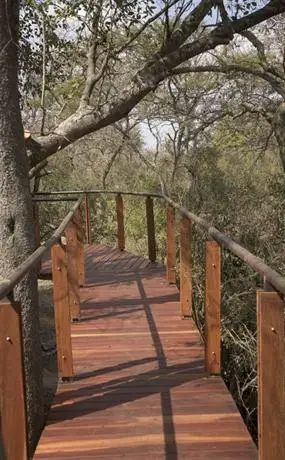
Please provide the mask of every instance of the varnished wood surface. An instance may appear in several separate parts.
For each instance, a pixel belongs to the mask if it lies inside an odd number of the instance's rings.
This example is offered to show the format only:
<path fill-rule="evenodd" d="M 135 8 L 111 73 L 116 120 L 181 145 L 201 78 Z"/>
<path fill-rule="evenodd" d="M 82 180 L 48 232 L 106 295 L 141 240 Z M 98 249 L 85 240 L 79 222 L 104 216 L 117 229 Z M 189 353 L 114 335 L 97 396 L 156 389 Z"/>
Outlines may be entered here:
<path fill-rule="evenodd" d="M 209 373 L 219 375 L 221 372 L 221 296 L 221 251 L 219 243 L 213 240 L 206 242 L 206 270 L 205 303 L 205 327 L 206 343 L 205 352 L 206 368 Z"/>
<path fill-rule="evenodd" d="M 55 327 L 56 334 L 57 352 L 58 371 L 61 378 L 73 377 L 73 372 L 72 343 L 71 336 L 71 314 L 69 294 L 68 289 L 71 285 L 68 281 L 67 257 L 66 246 L 57 244 L 52 247 L 51 255 L 52 259 L 53 285 L 53 292 Z"/>
<path fill-rule="evenodd" d="M 180 299 L 181 315 L 185 317 L 191 316 L 192 312 L 192 257 L 191 246 L 192 228 L 192 224 L 190 220 L 182 216 L 180 223 Z"/>
<path fill-rule="evenodd" d="M 0 303 L 0 460 L 12 460 L 17 459 L 24 460 L 28 460 L 26 410 L 24 384 L 23 344 L 22 343 L 21 307 L 20 302 L 13 302 L 13 304 L 4 298 Z"/>
<path fill-rule="evenodd" d="M 272 460 L 285 458 L 284 430 L 285 426 L 284 422 L 285 418 L 284 413 L 284 364 L 284 323 L 284 302 L 280 295 L 276 292 L 269 292 L 257 291 L 257 319 L 258 372 L 258 405 L 259 447 L 259 460 Z"/>
<path fill-rule="evenodd" d="M 179 296 L 176 286 L 166 283 L 164 268 L 157 264 L 152 264 L 143 258 L 102 246 L 87 246 L 86 251 L 86 287 L 81 289 L 81 321 L 72 325 L 72 336 L 75 378 L 72 382 L 60 385 L 34 458 L 43 460 L 84 459 L 136 459 L 171 460 L 182 459 L 253 460 L 257 458 L 256 449 L 231 397 L 220 377 L 207 378 L 204 369 L 204 349 L 197 331 L 191 320 L 181 320 Z"/>

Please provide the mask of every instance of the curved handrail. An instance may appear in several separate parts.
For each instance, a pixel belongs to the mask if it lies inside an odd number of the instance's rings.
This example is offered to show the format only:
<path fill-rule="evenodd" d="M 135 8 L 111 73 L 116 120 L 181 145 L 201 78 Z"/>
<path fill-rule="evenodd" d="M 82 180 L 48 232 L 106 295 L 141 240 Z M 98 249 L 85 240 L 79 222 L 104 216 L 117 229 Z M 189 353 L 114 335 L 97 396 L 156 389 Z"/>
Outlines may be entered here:
<path fill-rule="evenodd" d="M 163 199 L 174 208 L 178 210 L 183 215 L 197 224 L 202 228 L 214 239 L 226 249 L 237 256 L 249 266 L 266 279 L 276 290 L 285 295 L 285 278 L 269 266 L 260 258 L 256 256 L 248 250 L 220 231 L 202 218 L 189 211 L 184 207 L 179 205 L 166 195 L 162 194 Z"/>
<path fill-rule="evenodd" d="M 122 195 L 137 196 L 162 198 L 162 195 L 157 193 L 145 192 L 136 192 L 116 190 L 93 189 L 89 190 L 77 190 L 65 191 L 43 192 L 38 192 L 33 196 L 36 197 L 53 196 L 76 195 L 102 194 L 109 194 Z"/>
<path fill-rule="evenodd" d="M 164 193 L 159 194 L 147 192 L 133 192 L 117 190 L 108 190 L 92 189 L 90 190 L 77 190 L 65 191 L 43 192 L 38 192 L 35 196 L 35 201 L 46 201 L 47 197 L 56 197 L 51 199 L 60 200 L 60 197 L 76 195 L 105 194 L 124 195 L 159 198 L 163 200 L 177 210 L 183 215 L 194 222 L 203 229 L 214 239 L 226 249 L 234 254 L 254 270 L 262 276 L 279 292 L 285 296 L 285 278 L 269 266 L 261 259 L 239 244 L 202 218 L 187 210 L 185 207 L 181 206 Z"/>
<path fill-rule="evenodd" d="M 74 214 L 81 204 L 82 198 L 79 198 L 74 205 L 70 210 L 63 220 L 59 226 L 48 240 L 42 245 L 38 248 L 13 271 L 9 277 L 9 279 L 0 282 L 0 299 L 8 295 L 15 286 L 24 276 L 30 269 L 36 266 L 43 256 L 54 244 L 58 242 L 64 231 L 72 218 Z"/>

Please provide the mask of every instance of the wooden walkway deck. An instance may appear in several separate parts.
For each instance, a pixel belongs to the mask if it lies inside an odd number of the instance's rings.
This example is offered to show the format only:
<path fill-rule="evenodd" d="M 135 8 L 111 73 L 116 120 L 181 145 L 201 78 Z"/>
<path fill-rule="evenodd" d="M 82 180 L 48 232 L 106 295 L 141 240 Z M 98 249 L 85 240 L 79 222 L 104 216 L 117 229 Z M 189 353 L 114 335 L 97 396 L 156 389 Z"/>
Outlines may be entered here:
<path fill-rule="evenodd" d="M 86 251 L 86 286 L 81 291 L 82 320 L 72 325 L 72 336 L 75 376 L 73 381 L 59 386 L 44 430 L 34 458 L 39 460 L 88 459 L 124 459 L 139 460 L 152 456 L 152 460 L 201 459 L 227 459 L 252 460 L 257 459 L 257 450 L 221 377 L 206 377 L 204 370 L 204 349 L 193 320 L 181 320 L 177 287 L 167 285 L 164 267 L 128 253 L 102 246 L 87 246 Z"/>

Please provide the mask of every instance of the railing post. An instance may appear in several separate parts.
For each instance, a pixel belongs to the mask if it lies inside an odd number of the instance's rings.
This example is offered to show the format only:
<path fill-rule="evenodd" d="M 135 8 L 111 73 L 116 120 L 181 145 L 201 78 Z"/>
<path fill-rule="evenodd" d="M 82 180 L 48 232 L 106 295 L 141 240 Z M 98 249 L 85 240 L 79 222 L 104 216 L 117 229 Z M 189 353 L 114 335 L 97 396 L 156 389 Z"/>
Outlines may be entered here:
<path fill-rule="evenodd" d="M 86 236 L 87 244 L 91 244 L 91 232 L 90 213 L 90 208 L 89 197 L 87 193 L 85 195 L 85 220 L 86 232 Z"/>
<path fill-rule="evenodd" d="M 39 211 L 39 206 L 37 203 L 33 203 L 33 215 L 35 226 L 36 247 L 37 248 L 39 247 L 41 243 L 40 230 Z M 37 266 L 37 272 L 40 273 L 41 269 L 42 263 L 40 260 Z"/>
<path fill-rule="evenodd" d="M 153 205 L 153 201 L 152 197 L 148 196 L 146 199 L 146 212 L 147 224 L 148 246 L 148 251 L 149 259 L 152 263 L 156 261 L 156 250 L 155 229 L 154 214 Z"/>
<path fill-rule="evenodd" d="M 175 210 L 172 206 L 168 205 L 167 208 L 167 279 L 170 284 L 176 284 L 175 261 L 176 256 L 175 233 Z"/>
<path fill-rule="evenodd" d="M 72 352 L 70 314 L 69 295 L 68 291 L 67 268 L 67 256 L 65 246 L 57 244 L 52 247 L 52 263 L 53 285 L 54 296 L 55 318 L 56 337 L 57 345 L 57 356 L 59 373 L 62 379 L 71 378 L 73 375 L 73 365 Z"/>
<path fill-rule="evenodd" d="M 121 194 L 117 194 L 116 197 L 116 203 L 117 223 L 117 235 L 118 247 L 122 252 L 125 248 L 125 243 L 124 222 L 124 209 L 123 200 Z"/>
<path fill-rule="evenodd" d="M 39 247 L 40 245 L 41 240 L 40 235 L 40 229 L 39 212 L 39 207 L 37 203 L 33 203 L 33 214 L 35 225 L 36 243 L 36 247 Z"/>
<path fill-rule="evenodd" d="M 77 237 L 77 228 L 76 224 L 72 221 L 66 229 L 65 233 L 66 239 L 67 270 L 68 291 L 69 295 L 70 308 L 70 312 L 71 320 L 76 321 L 80 320 L 80 302 L 79 279 L 79 266 L 80 250 Z"/>
<path fill-rule="evenodd" d="M 85 284 L 85 262 L 84 249 L 84 245 L 82 242 L 78 240 L 78 283 L 80 287 L 83 287 Z"/>
<path fill-rule="evenodd" d="M 2 447 L 4 459 L 18 460 L 28 460 L 27 423 L 25 393 L 25 384 L 23 358 L 23 348 L 21 324 L 21 309 L 19 301 L 11 303 L 7 299 L 0 301 L 0 422 Z"/>
<path fill-rule="evenodd" d="M 73 220 L 73 224 L 75 225 L 77 231 L 78 259 L 77 263 L 78 271 L 78 282 L 80 287 L 84 286 L 85 282 L 85 268 L 84 249 L 84 245 L 83 243 L 84 239 L 84 235 L 83 220 L 81 207 L 79 207 L 75 213 L 74 216 Z"/>
<path fill-rule="evenodd" d="M 191 222 L 188 218 L 183 216 L 180 223 L 180 301 L 181 313 L 183 317 L 190 317 L 192 313 L 192 281 L 191 264 L 192 260 L 191 253 Z"/>
<path fill-rule="evenodd" d="M 258 386 L 258 416 L 259 438 L 259 460 L 275 460 L 285 458 L 284 435 L 284 429 L 285 425 L 284 416 L 284 337 L 284 302 L 277 292 L 271 292 L 257 291 L 257 337 L 258 355 L 257 364 Z"/>
<path fill-rule="evenodd" d="M 206 241 L 206 278 L 205 301 L 205 334 L 206 338 L 205 351 L 206 370 L 211 374 L 218 375 L 221 371 L 221 325 L 221 266 L 221 254 L 220 245 L 215 241 Z"/>

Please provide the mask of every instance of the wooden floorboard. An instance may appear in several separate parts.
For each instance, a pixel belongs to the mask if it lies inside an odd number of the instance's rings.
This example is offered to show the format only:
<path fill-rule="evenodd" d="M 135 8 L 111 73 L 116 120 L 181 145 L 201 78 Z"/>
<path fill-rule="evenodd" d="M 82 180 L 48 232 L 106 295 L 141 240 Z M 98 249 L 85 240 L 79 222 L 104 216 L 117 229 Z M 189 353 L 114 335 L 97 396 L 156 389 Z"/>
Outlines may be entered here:
<path fill-rule="evenodd" d="M 153 460 L 164 459 L 168 460 L 185 459 L 201 460 L 211 459 L 224 460 L 228 459 L 251 460 L 257 459 L 256 448 L 221 377 L 207 377 L 204 372 L 204 348 L 197 330 L 192 320 L 182 320 L 180 316 L 178 291 L 176 287 L 167 284 L 163 267 L 157 264 L 147 264 L 139 257 L 100 245 L 86 247 L 86 286 L 81 289 L 82 320 L 72 325 L 72 337 L 75 377 L 73 381 L 59 386 L 34 458 L 44 460 L 83 459 L 145 459 L 151 455 Z M 43 270 L 48 274 L 50 267 L 48 259 L 43 265 Z"/>

